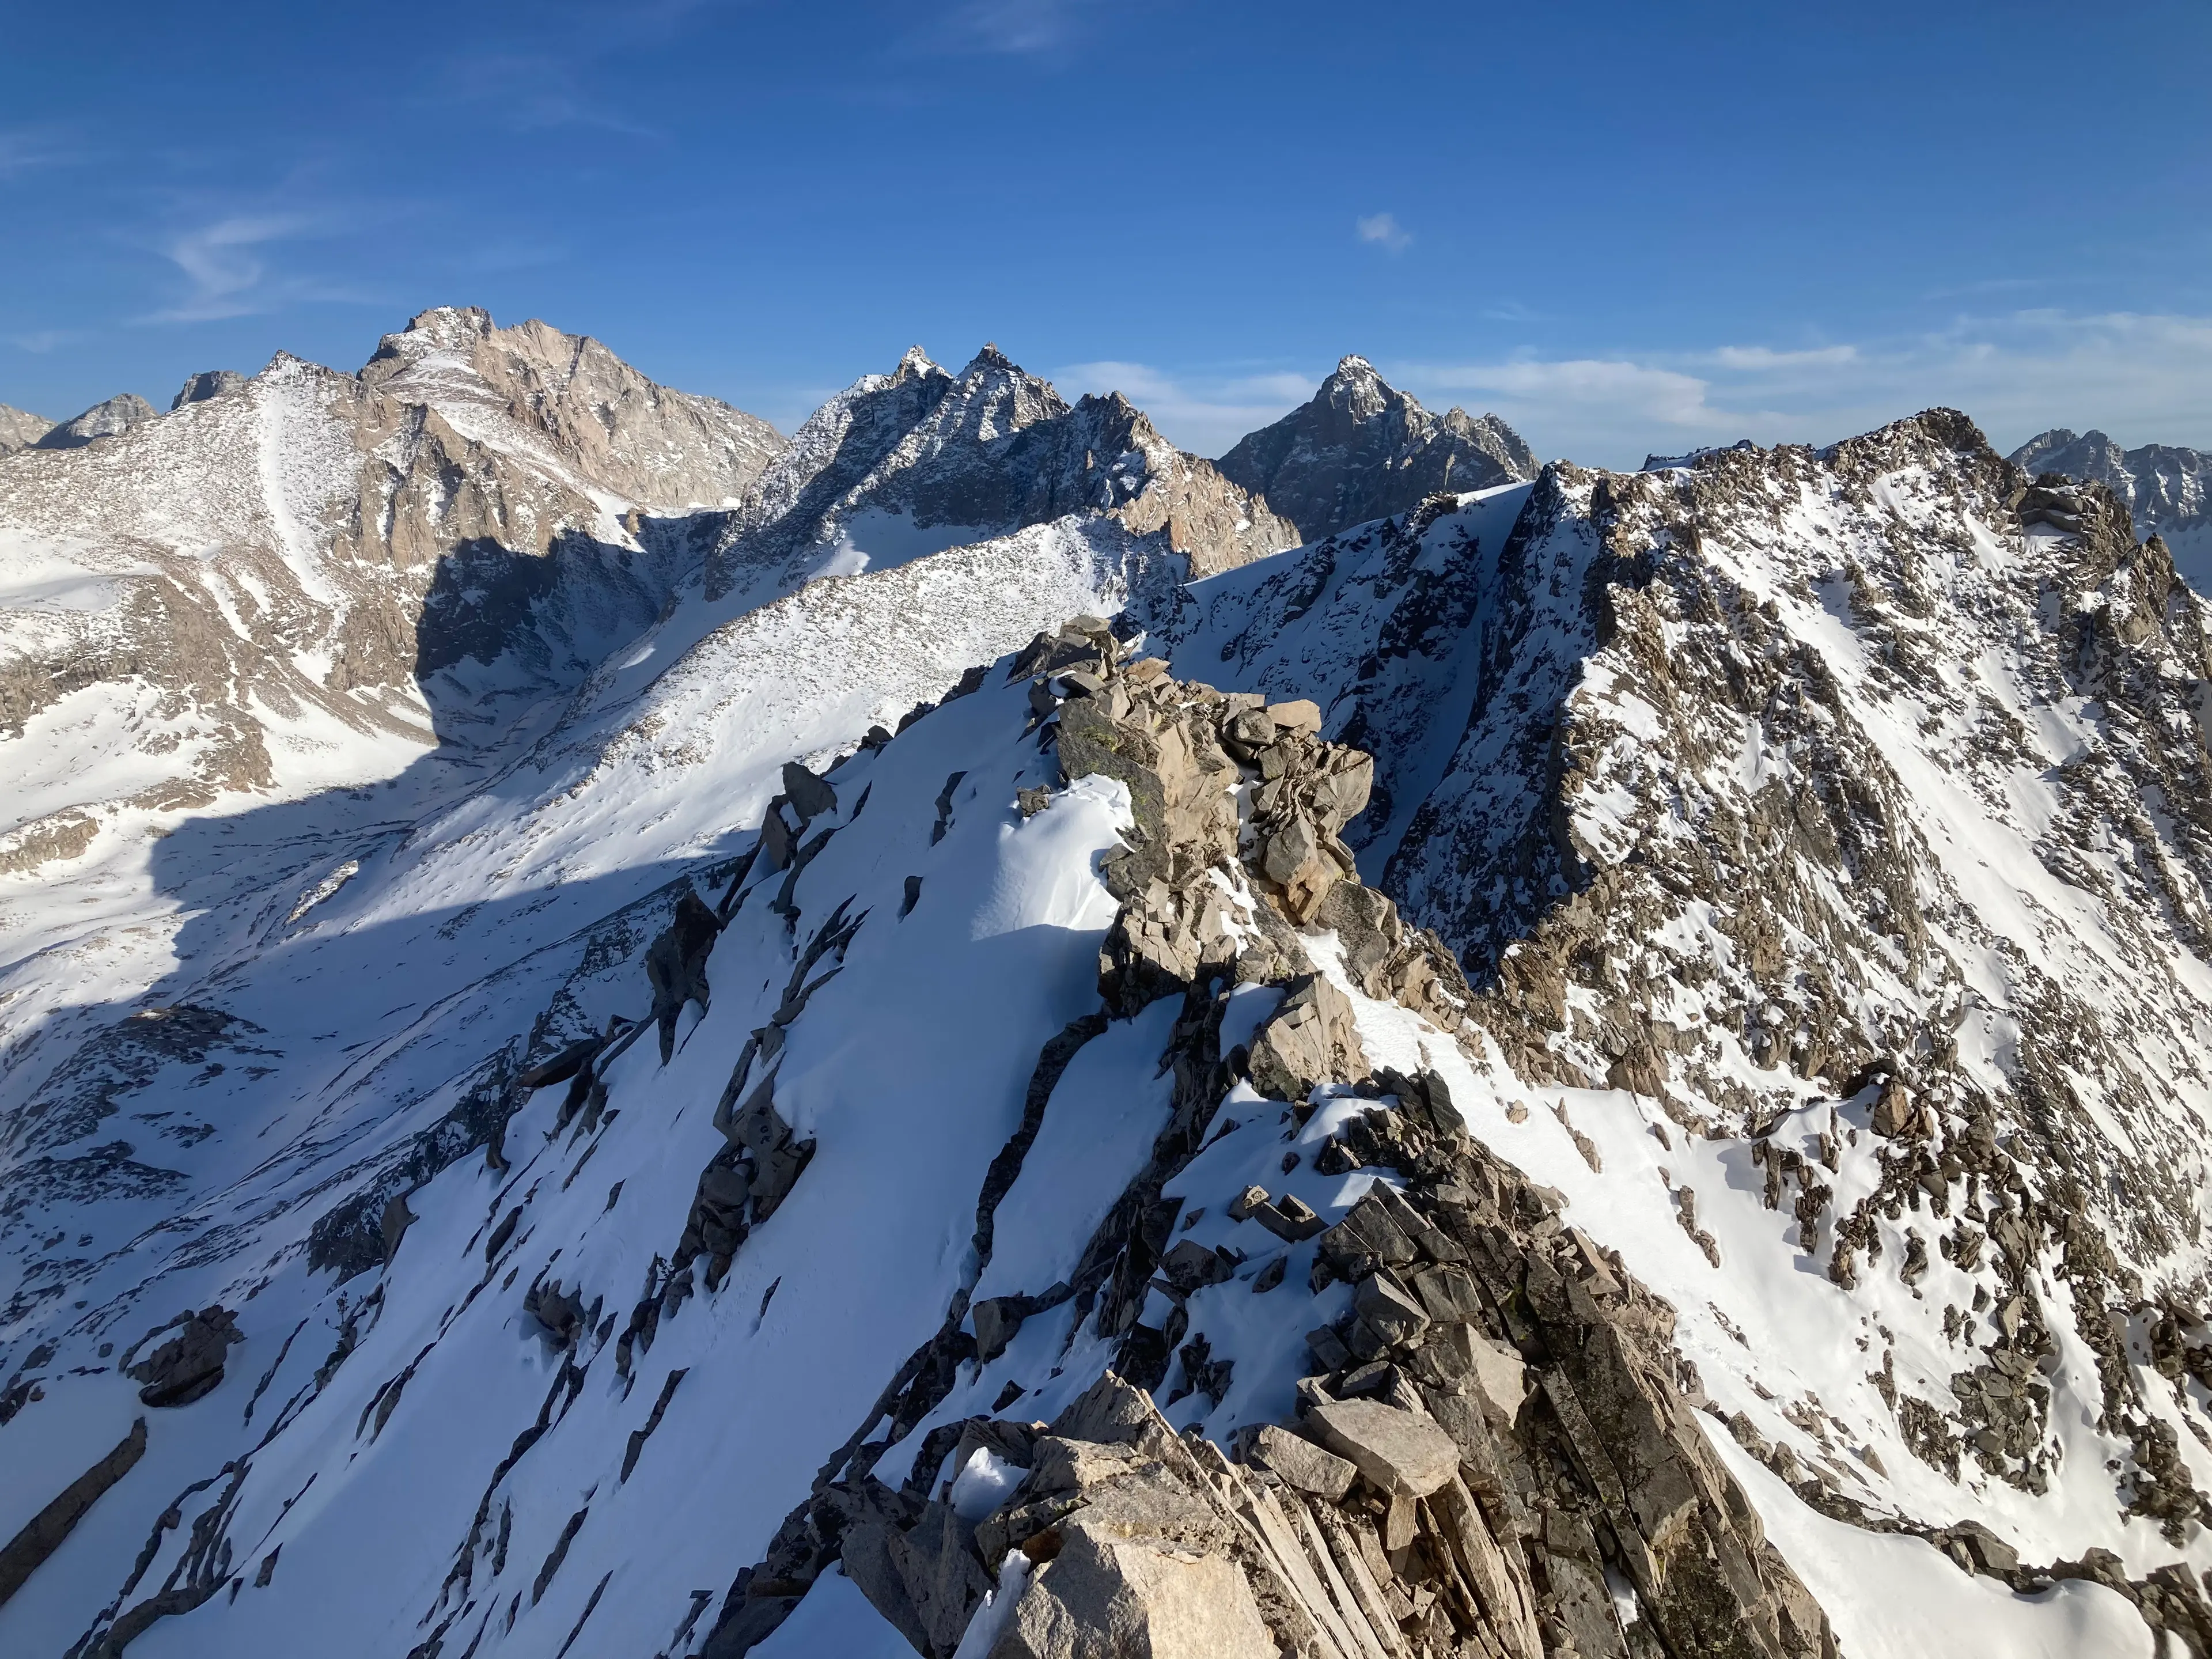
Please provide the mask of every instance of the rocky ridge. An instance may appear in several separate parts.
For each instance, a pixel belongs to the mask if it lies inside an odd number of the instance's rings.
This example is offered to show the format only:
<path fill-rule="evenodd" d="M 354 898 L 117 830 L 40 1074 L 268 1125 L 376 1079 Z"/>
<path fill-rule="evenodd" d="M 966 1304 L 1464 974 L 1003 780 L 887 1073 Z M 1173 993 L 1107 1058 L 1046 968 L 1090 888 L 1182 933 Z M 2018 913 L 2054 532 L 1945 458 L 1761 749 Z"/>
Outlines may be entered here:
<path fill-rule="evenodd" d="M 1257 495 L 1296 526 L 1300 541 L 1313 542 L 1356 525 L 1406 512 L 1437 492 L 1485 489 L 1535 477 L 1538 462 L 1526 443 L 1496 415 L 1472 417 L 1455 406 L 1439 416 L 1382 380 L 1365 358 L 1347 355 L 1305 405 L 1242 440 L 1217 463 L 1224 477 Z"/>
<path fill-rule="evenodd" d="M 2129 509 L 2136 532 L 2158 535 L 2166 544 L 2181 573 L 2202 592 L 2212 589 L 2212 454 L 2186 447 L 2154 444 L 2124 451 L 2115 441 L 2096 429 L 2079 435 L 2063 428 L 2039 434 L 2008 458 L 2029 476 L 2055 471 L 2077 483 L 2095 483 L 2107 486 Z"/>
<path fill-rule="evenodd" d="M 1699 1365 L 1747 1443 L 1826 1512 L 1940 1530 L 1967 1504 L 2045 1560 L 2125 1552 L 2135 1581 L 2199 1543 L 2212 1480 L 2208 1400 L 2179 1358 L 2203 1340 L 2203 952 L 2205 612 L 2156 537 L 2142 544 L 2109 490 L 2024 477 L 1960 416 L 1941 410 L 1824 450 L 1720 450 L 1685 468 L 1627 477 L 1551 466 L 1501 527 L 1495 506 L 1449 500 L 1195 589 L 1174 657 L 1265 694 L 1318 693 L 1328 732 L 1354 736 L 1377 757 L 1377 807 L 1346 832 L 1383 888 L 1461 952 L 1475 990 L 1468 1014 L 1498 1092 L 1521 1091 L 1517 1159 L 1565 1188 L 1625 1203 L 1647 1181 L 1651 1229 L 1680 1223 L 1673 1247 L 1615 1211 L 1592 1231 L 1620 1246 L 1682 1307 Z M 1739 1285 L 1771 1262 L 1820 1274 L 1844 1293 L 1793 1312 L 1869 1357 L 1870 1375 L 1821 1376 Z M 2053 1525 L 2063 1506 L 2093 1504 L 2119 1524 Z"/>
<path fill-rule="evenodd" d="M 1354 1285 L 1352 1308 L 1304 1338 L 1315 1375 L 1298 1385 L 1297 1433 L 1248 1422 L 1238 1433 L 1248 1475 L 1202 1438 L 1180 1439 L 1134 1385 L 1109 1371 L 1051 1425 L 956 1419 L 929 1429 L 902 1491 L 875 1478 L 887 1444 L 848 1443 L 761 1565 L 742 1574 L 702 1652 L 733 1657 L 768 1640 L 831 1560 L 923 1654 L 1113 1652 L 1134 1626 L 1161 1651 L 1626 1656 L 1632 1650 L 1605 1584 L 1607 1565 L 1634 1579 L 1638 1605 L 1670 1651 L 1809 1655 L 1832 1650 L 1820 1610 L 1771 1547 L 1682 1402 L 1668 1313 L 1559 1220 L 1553 1203 L 1468 1140 L 1442 1078 L 1370 1077 L 1348 1004 L 1310 965 L 1297 929 L 1327 923 L 1362 987 L 1456 1025 L 1464 987 L 1440 945 L 1398 925 L 1388 900 L 1360 888 L 1335 831 L 1365 803 L 1368 761 L 1314 739 L 1316 709 L 1221 696 L 1126 659 L 1103 628 L 1079 623 L 1036 641 L 1013 665 L 1055 745 L 1063 783 L 1109 775 L 1129 790 L 1132 829 L 1103 873 L 1123 902 L 1099 957 L 1103 1012 L 1048 1044 L 1038 1066 L 1045 1096 L 1087 1042 L 1164 998 L 1182 1002 L 1170 1049 L 1181 1101 L 1172 1123 L 1067 1281 L 1043 1295 L 956 1299 L 945 1329 L 886 1395 L 890 1443 L 910 1437 L 941 1401 L 958 1358 L 997 1359 L 1025 1323 L 1071 1300 L 1133 1376 L 1223 1397 L 1237 1360 L 1192 1334 L 1179 1297 L 1163 1329 L 1143 1320 L 1155 1283 L 1188 1291 L 1239 1275 L 1243 1252 L 1166 1243 L 1181 1203 L 1159 1194 L 1207 1141 L 1237 1074 L 1304 1115 L 1319 1089 L 1354 1085 L 1376 1103 L 1323 1145 L 1340 1170 L 1383 1168 L 1410 1186 L 1374 1185 L 1333 1228 L 1304 1205 L 1249 1188 L 1230 1212 L 1285 1242 L 1318 1237 L 1304 1291 Z M 773 1105 L 774 1025 L 754 1032 L 722 1097 L 733 1160 L 709 1164 L 675 1267 L 714 1246 L 706 1284 L 719 1286 L 749 1229 L 780 1204 L 807 1166 Z M 962 1515 L 928 1478 L 981 1452 L 1025 1474 L 988 1514 Z M 1276 1012 L 1227 1057 L 1218 1049 L 1224 982 L 1283 988 Z M 994 1580 L 1019 1595 L 988 1647 L 967 1633 Z M 1012 1184 L 995 1162 L 978 1210 L 977 1249 L 990 1258 L 990 1211 Z M 817 941 L 842 953 L 849 934 L 835 918 Z M 660 1303 L 630 1321 L 649 1345 Z M 811 946 L 792 975 L 796 988 L 823 959 Z M 1536 1406 L 1523 1379 L 1532 1364 L 1547 1370 Z M 1282 1284 L 1279 1255 L 1252 1288 Z"/>
<path fill-rule="evenodd" d="M 1086 396 L 1073 406 L 988 344 L 956 375 L 911 349 L 891 374 L 866 376 L 817 410 L 721 529 L 708 565 L 708 595 L 741 590 L 786 591 L 805 574 L 851 573 L 1062 520 L 1099 516 L 1188 560 L 1192 574 L 1207 575 L 1294 543 L 1294 530 L 1202 460 L 1176 449 L 1121 395 Z"/>

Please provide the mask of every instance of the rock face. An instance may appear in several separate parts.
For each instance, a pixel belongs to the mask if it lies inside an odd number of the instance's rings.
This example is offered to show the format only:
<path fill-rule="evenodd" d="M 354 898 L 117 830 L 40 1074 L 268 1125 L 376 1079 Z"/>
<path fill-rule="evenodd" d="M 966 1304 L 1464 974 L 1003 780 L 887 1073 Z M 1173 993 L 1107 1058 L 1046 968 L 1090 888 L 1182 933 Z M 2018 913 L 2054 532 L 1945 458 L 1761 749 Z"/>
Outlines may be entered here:
<path fill-rule="evenodd" d="M 421 313 L 401 332 L 386 336 L 360 376 L 365 384 L 403 402 L 433 406 L 468 438 L 493 443 L 511 422 L 534 435 L 586 480 L 656 512 L 726 505 L 737 501 L 785 447 L 783 439 L 766 422 L 717 400 L 659 386 L 589 336 L 570 336 L 535 319 L 502 329 L 482 309 L 441 307 Z"/>
<path fill-rule="evenodd" d="M 1087 396 L 1073 406 L 989 344 L 955 375 L 911 349 L 891 374 L 866 376 L 817 410 L 727 521 L 708 563 L 708 593 L 790 584 L 802 573 L 847 574 L 1061 520 L 1099 519 L 1187 558 L 1192 575 L 1210 574 L 1291 544 L 1296 531 L 1207 463 L 1176 449 L 1121 395 Z"/>
<path fill-rule="evenodd" d="M 34 1516 L 0 1551 L 0 1604 L 4 1604 L 62 1543 L 95 1502 L 134 1468 L 144 1453 L 148 1438 L 145 1419 L 140 1417 L 126 1436 Z"/>
<path fill-rule="evenodd" d="M 2052 471 L 2078 482 L 2106 485 L 2129 510 L 2137 535 L 2157 535 L 2166 543 L 2181 574 L 2201 593 L 2212 592 L 2212 453 L 2155 443 L 2125 451 L 2100 430 L 2080 434 L 2057 428 L 2037 435 L 2008 458 L 2030 477 Z"/>
<path fill-rule="evenodd" d="M 71 449 L 85 447 L 100 439 L 117 435 L 145 421 L 154 418 L 157 411 L 140 396 L 125 392 L 95 405 L 70 419 L 55 425 L 29 447 L 44 450 Z"/>
<path fill-rule="evenodd" d="M 205 401 L 240 387 L 246 384 L 246 377 L 234 370 L 205 370 L 188 377 L 173 398 L 169 407 L 173 412 L 188 404 Z"/>
<path fill-rule="evenodd" d="M 1494 414 L 1473 418 L 1456 407 L 1438 416 L 1383 381 L 1364 358 L 1348 355 L 1304 407 L 1241 440 L 1218 464 L 1224 477 L 1258 495 L 1295 526 L 1301 541 L 1315 541 L 1354 525 L 1407 511 L 1431 495 L 1487 489 L 1535 477 L 1537 460 L 1524 441 Z"/>
<path fill-rule="evenodd" d="M 32 446 L 58 424 L 47 418 L 0 404 L 0 455 L 6 455 Z"/>
<path fill-rule="evenodd" d="M 173 1327 L 174 1335 L 155 1333 L 147 1340 L 161 1339 L 142 1358 L 125 1368 L 127 1375 L 142 1384 L 140 1403 L 156 1407 L 187 1405 L 210 1392 L 222 1382 L 228 1347 L 244 1340 L 232 1313 L 217 1305 L 181 1317 Z"/>

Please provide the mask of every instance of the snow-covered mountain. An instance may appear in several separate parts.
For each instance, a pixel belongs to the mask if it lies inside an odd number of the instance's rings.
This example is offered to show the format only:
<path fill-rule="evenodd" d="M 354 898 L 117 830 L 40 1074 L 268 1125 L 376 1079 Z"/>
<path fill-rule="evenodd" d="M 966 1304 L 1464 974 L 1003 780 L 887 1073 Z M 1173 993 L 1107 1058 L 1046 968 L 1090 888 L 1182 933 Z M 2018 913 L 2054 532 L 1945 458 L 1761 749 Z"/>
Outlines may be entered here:
<path fill-rule="evenodd" d="M 1065 1656 L 1135 1652 L 1362 1659 L 2212 1653 L 2202 1135 L 2208 977 L 2205 607 L 2102 486 L 2037 485 L 1940 410 L 1823 451 L 1732 449 L 1639 476 L 1573 468 L 1452 492 L 1281 552 L 1296 513 L 1167 445 L 1119 398 L 1069 404 L 988 347 L 957 375 L 916 353 L 839 394 L 777 454 L 567 336 L 428 313 L 354 378 L 290 362 L 86 447 L 0 461 L 0 562 L 47 653 L 23 678 L 18 861 L 0 896 L 0 1650 L 76 1655 Z M 159 760 L 168 655 L 73 649 L 94 577 L 228 595 L 219 637 L 225 669 L 197 699 L 267 733 L 268 775 L 135 801 L 106 779 Z M 370 416 L 472 459 L 477 495 L 343 511 L 300 480 L 386 479 L 354 434 Z M 345 616 L 380 604 L 413 631 L 412 674 L 340 676 Z M 21 833 L 64 799 L 106 802 L 76 845 Z M 241 574 L 258 544 L 305 597 L 284 611 Z M 419 532 L 437 576 L 406 593 L 398 546 Z"/>
<path fill-rule="evenodd" d="M 2106 484 L 2129 507 L 2139 535 L 2158 534 L 2166 544 L 2180 572 L 2201 592 L 2212 591 L 2212 453 L 2155 443 L 2125 451 L 2103 433 L 2094 430 L 2079 435 L 2063 428 L 2040 433 L 2008 458 L 2031 476 L 2053 471 L 2078 481 Z"/>
<path fill-rule="evenodd" d="M 240 789 L 270 791 L 378 781 L 436 744 L 461 757 L 491 745 L 660 613 L 697 561 L 664 522 L 696 501 L 733 498 L 781 445 L 763 424 L 720 404 L 653 386 L 599 346 L 533 325 L 497 331 L 482 312 L 432 311 L 390 337 L 359 378 L 282 356 L 247 382 L 197 376 L 169 414 L 137 419 L 82 446 L 27 448 L 0 465 L 0 649 L 5 652 L 4 726 L 15 739 L 6 864 L 82 852 L 103 826 L 127 838 L 156 815 Z"/>
<path fill-rule="evenodd" d="M 1257 495 L 1296 526 L 1303 539 L 1314 541 L 1353 525 L 1407 511 L 1438 491 L 1474 491 L 1535 476 L 1537 462 L 1526 443 L 1495 414 L 1473 417 L 1456 406 L 1439 416 L 1382 380 L 1365 358 L 1347 355 L 1306 404 L 1240 441 L 1218 464 L 1223 475 Z"/>
<path fill-rule="evenodd" d="M 1324 729 L 1376 755 L 1376 804 L 1347 833 L 1370 878 L 1457 950 L 1470 975 L 1488 1086 L 1526 1111 L 1497 1141 L 1520 1164 L 1595 1206 L 1586 1222 L 1681 1311 L 1679 1337 L 1739 1437 L 1823 1511 L 1926 1529 L 1973 1517 L 2044 1561 L 2110 1549 L 2135 1575 L 2201 1547 L 2212 1445 L 2191 1351 L 2203 1351 L 2207 969 L 2206 609 L 2106 489 L 2033 487 L 1961 417 L 1938 411 L 1822 452 L 1722 450 L 1692 468 L 1621 477 L 1555 465 L 1536 483 L 1366 527 L 1196 587 L 1173 650 L 1177 669 L 1278 696 L 1294 684 L 1323 698 Z"/>
<path fill-rule="evenodd" d="M 1295 543 L 1296 530 L 1203 460 L 1175 449 L 1120 393 L 1085 397 L 1073 407 L 988 343 L 957 376 L 933 363 L 917 346 L 887 375 L 867 375 L 812 416 L 722 528 L 708 564 L 707 593 L 783 591 L 820 574 L 850 574 L 1046 524 L 1103 517 L 1188 559 L 1194 574 L 1208 575 Z"/>

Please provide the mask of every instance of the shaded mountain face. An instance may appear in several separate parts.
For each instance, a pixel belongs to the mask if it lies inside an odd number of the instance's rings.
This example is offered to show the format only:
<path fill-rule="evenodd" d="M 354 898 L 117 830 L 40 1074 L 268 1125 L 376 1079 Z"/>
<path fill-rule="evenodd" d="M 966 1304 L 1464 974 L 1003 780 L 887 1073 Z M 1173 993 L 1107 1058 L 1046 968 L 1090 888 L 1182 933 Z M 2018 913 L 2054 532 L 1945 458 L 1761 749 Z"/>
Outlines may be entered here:
<path fill-rule="evenodd" d="M 2212 592 L 2212 453 L 2174 446 L 2148 445 L 2125 451 L 2100 431 L 2078 435 L 2065 428 L 2053 428 L 2031 440 L 2008 459 L 2032 475 L 2052 471 L 2078 481 L 2106 484 L 2130 509 L 2137 533 L 2161 537 L 2182 574 L 2201 592 Z"/>
<path fill-rule="evenodd" d="M 32 446 L 58 423 L 45 417 L 5 405 L 0 405 L 0 456 Z"/>
<path fill-rule="evenodd" d="M 1494 415 L 1471 417 L 1456 407 L 1438 416 L 1382 380 L 1364 358 L 1348 355 L 1304 407 L 1241 440 L 1218 464 L 1224 477 L 1258 495 L 1297 526 L 1301 538 L 1313 541 L 1361 522 L 1407 511 L 1432 494 L 1482 489 L 1534 477 L 1538 465 L 1524 441 Z"/>
<path fill-rule="evenodd" d="M 246 377 L 232 370 L 202 371 L 189 377 L 173 398 L 169 408 L 173 411 L 188 404 L 204 401 L 243 386 L 246 383 Z"/>
<path fill-rule="evenodd" d="M 950 374 L 915 347 L 890 375 L 868 375 L 816 412 L 724 526 L 708 564 L 708 596 L 878 567 L 1036 526 L 1102 516 L 1163 553 L 1182 555 L 1194 574 L 1213 574 L 1295 542 L 1295 530 L 1204 461 L 1176 449 L 1121 395 L 1087 396 L 1073 406 L 988 344 L 962 371 Z"/>

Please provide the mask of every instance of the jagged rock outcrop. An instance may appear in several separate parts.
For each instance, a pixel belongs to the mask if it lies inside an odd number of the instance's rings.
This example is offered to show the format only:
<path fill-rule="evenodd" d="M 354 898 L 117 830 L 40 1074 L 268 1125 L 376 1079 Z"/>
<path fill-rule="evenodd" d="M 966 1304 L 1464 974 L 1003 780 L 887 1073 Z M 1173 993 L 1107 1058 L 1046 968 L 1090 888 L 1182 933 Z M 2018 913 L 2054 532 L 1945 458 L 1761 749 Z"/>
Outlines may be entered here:
<path fill-rule="evenodd" d="M 1308 403 L 1273 424 L 1247 435 L 1217 463 L 1223 476 L 1258 496 L 1296 526 L 1300 540 L 1312 542 L 1358 524 L 1407 511 L 1431 495 L 1487 489 L 1534 477 L 1538 462 L 1522 439 L 1494 414 L 1472 417 L 1455 406 L 1439 416 L 1382 380 L 1365 358 L 1347 355 Z"/>
<path fill-rule="evenodd" d="M 125 392 L 91 407 L 75 417 L 54 425 L 29 447 L 42 450 L 61 450 L 83 447 L 100 439 L 114 436 L 155 416 L 154 407 L 137 394 Z"/>
<path fill-rule="evenodd" d="M 145 1451 L 148 1436 L 145 1419 L 138 1418 L 125 1437 L 27 1521 L 0 1551 L 0 1604 L 4 1604 L 57 1548 L 64 1541 L 93 1504 L 135 1467 Z"/>
<path fill-rule="evenodd" d="M 818 410 L 728 520 L 708 565 L 708 594 L 896 562 L 946 546 L 981 541 L 1059 520 L 1101 518 L 1188 558 L 1192 575 L 1208 575 L 1295 542 L 1293 528 L 1205 461 L 1176 450 L 1119 393 L 1085 397 L 1071 407 L 1049 384 L 1027 374 L 988 344 L 959 373 L 949 374 L 914 347 L 890 375 L 868 375 Z"/>
<path fill-rule="evenodd" d="M 189 376 L 172 399 L 169 408 L 172 412 L 189 404 L 204 401 L 235 390 L 246 385 L 246 377 L 234 370 L 220 369 L 199 372 Z"/>
<path fill-rule="evenodd" d="M 244 1340 L 230 1311 L 218 1305 L 179 1316 L 172 1325 L 148 1335 L 136 1348 L 155 1344 L 133 1363 L 127 1352 L 120 1369 L 141 1386 L 140 1402 L 149 1407 L 185 1406 L 212 1391 L 223 1379 L 228 1349 Z"/>
<path fill-rule="evenodd" d="M 1671 1348 L 1672 1313 L 1560 1217 L 1551 1196 L 1470 1140 L 1441 1079 L 1370 1076 L 1344 994 L 1310 968 L 1297 928 L 1318 913 L 1300 885 L 1273 874 L 1259 819 L 1329 802 L 1323 824 L 1357 811 L 1365 790 L 1329 788 L 1364 760 L 1318 741 L 1316 710 L 1224 696 L 1129 660 L 1100 624 L 1081 618 L 1021 653 L 1008 678 L 1030 677 L 1030 707 L 1054 724 L 1063 780 L 1111 776 L 1130 793 L 1130 844 L 1103 867 L 1122 907 L 1099 968 L 1108 1011 L 1182 1002 L 1168 1057 L 1180 1082 L 1171 1124 L 1066 1284 L 974 1305 L 972 1339 L 952 1320 L 935 1351 L 994 1361 L 1022 1323 L 1073 1299 L 1079 1323 L 1115 1342 L 1112 1371 L 1048 1424 L 970 1419 L 932 1431 L 902 1491 L 877 1478 L 881 1447 L 848 1446 L 727 1601 L 703 1652 L 732 1659 L 769 1639 L 833 1565 L 922 1654 L 945 1659 L 957 1647 L 1007 1659 L 1143 1651 L 1302 1656 L 1631 1655 L 1833 1656 L 1825 1616 L 1765 1537 L 1693 1414 L 1694 1374 Z M 1250 1047 L 1251 1081 L 1304 1121 L 1322 1096 L 1356 1082 L 1377 1102 L 1325 1148 L 1341 1170 L 1388 1169 L 1405 1187 L 1378 1184 L 1326 1231 L 1252 1187 L 1231 1210 L 1283 1238 L 1316 1238 L 1305 1295 L 1345 1282 L 1358 1292 L 1338 1321 L 1311 1332 L 1296 1421 L 1240 1431 L 1241 1468 L 1205 1439 L 1176 1435 L 1148 1396 L 1179 1359 L 1187 1384 L 1220 1396 L 1234 1370 L 1189 1331 L 1182 1299 L 1234 1276 L 1243 1254 L 1170 1241 L 1181 1203 L 1161 1190 L 1198 1152 L 1244 1059 L 1218 1054 L 1224 981 L 1284 988 Z M 950 1388 L 945 1366 L 920 1355 L 886 1399 L 896 1440 Z M 1370 974 L 1434 1017 L 1455 1012 L 1443 975 L 1394 979 L 1377 963 Z M 1387 898 L 1361 908 L 1405 955 L 1449 954 L 1399 929 Z M 969 1468 L 992 1470 L 1004 1496 L 985 1507 L 969 1496 Z M 1144 1316 L 1164 1285 L 1176 1304 L 1164 1328 Z M 1325 889 L 1357 884 L 1346 855 Z M 1243 793 L 1243 813 L 1211 810 Z"/>

